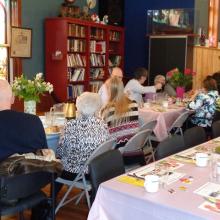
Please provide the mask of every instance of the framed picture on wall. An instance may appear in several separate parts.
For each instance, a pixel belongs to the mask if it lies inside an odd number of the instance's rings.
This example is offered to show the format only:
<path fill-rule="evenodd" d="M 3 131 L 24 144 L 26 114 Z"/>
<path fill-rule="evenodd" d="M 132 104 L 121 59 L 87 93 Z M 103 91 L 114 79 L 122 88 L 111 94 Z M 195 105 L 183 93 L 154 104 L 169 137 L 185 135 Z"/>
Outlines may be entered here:
<path fill-rule="evenodd" d="M 32 55 L 32 29 L 28 28 L 12 27 L 11 30 L 11 42 L 10 55 L 11 57 L 30 58 Z"/>

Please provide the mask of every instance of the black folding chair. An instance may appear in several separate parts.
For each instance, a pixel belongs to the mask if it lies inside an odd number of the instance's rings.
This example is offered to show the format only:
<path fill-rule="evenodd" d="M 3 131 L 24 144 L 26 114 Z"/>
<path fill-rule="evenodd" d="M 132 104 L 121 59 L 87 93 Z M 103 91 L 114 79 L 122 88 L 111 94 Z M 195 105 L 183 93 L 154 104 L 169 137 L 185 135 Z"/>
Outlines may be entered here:
<path fill-rule="evenodd" d="M 184 141 L 182 136 L 178 135 L 175 135 L 167 138 L 163 141 L 158 144 L 155 155 L 156 160 L 158 160 L 166 157 L 179 152 L 183 150 L 184 150 L 185 146 L 184 145 Z"/>
<path fill-rule="evenodd" d="M 5 177 L 7 176 L 1 176 L 0 179 L 0 218 L 6 215 L 19 213 L 19 219 L 23 219 L 23 211 L 34 207 L 44 201 L 50 200 L 49 201 L 51 208 L 51 219 L 54 220 L 55 218 L 55 205 L 54 184 L 55 178 L 53 173 L 41 171 L 32 173 L 13 176 Z M 51 185 L 51 196 L 49 197 L 43 192 L 40 190 L 44 187 L 50 183 Z"/>
<path fill-rule="evenodd" d="M 204 129 L 203 128 L 199 126 L 195 126 L 195 127 L 190 128 L 185 131 L 183 136 L 184 138 L 185 147 L 186 149 L 198 145 L 207 141 L 206 133 Z"/>
<path fill-rule="evenodd" d="M 96 157 L 91 161 L 89 165 L 90 175 L 92 187 L 93 197 L 92 195 L 92 200 L 94 200 L 96 192 L 97 192 L 98 188 L 101 183 L 119 175 L 123 174 L 125 171 L 123 160 L 122 156 L 119 150 L 110 150 Z"/>

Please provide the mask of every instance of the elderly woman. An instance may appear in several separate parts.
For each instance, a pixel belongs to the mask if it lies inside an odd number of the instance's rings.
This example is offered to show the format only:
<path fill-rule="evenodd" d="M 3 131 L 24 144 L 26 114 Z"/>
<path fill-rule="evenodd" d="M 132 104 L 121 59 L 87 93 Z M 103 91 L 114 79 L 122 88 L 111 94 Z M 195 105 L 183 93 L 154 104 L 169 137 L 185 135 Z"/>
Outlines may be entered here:
<path fill-rule="evenodd" d="M 162 85 L 162 89 L 157 92 L 163 92 L 165 96 L 166 95 L 167 95 L 171 97 L 176 97 L 176 92 L 174 88 L 167 82 L 166 83 L 166 79 L 165 76 L 161 75 L 156 75 L 156 77 L 154 79 L 154 84 L 157 85 L 159 83 L 163 84 Z"/>
<path fill-rule="evenodd" d="M 74 179 L 83 166 L 84 164 L 95 149 L 109 138 L 109 134 L 107 126 L 102 120 L 96 117 L 97 112 L 100 110 L 101 105 L 101 101 L 99 95 L 95 93 L 85 92 L 79 96 L 76 101 L 76 106 L 79 113 L 79 118 L 68 121 L 65 125 L 63 134 L 62 134 L 57 151 L 58 158 L 60 158 L 64 168 L 64 171 L 61 178 L 70 179 Z"/>
<path fill-rule="evenodd" d="M 191 122 L 193 125 L 197 125 L 206 128 L 207 131 L 211 126 L 213 118 L 216 108 L 216 101 L 218 97 L 217 84 L 215 80 L 210 77 L 207 77 L 203 82 L 204 91 L 202 91 L 195 93 L 193 97 L 192 96 L 191 101 L 188 105 L 188 109 L 195 110 L 195 114 L 191 118 Z"/>

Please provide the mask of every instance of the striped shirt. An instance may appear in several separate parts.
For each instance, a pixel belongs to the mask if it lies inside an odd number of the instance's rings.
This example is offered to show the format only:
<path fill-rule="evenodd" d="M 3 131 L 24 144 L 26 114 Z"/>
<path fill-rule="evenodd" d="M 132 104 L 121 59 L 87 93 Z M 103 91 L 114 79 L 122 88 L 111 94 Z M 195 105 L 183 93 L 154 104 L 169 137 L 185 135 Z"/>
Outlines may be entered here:
<path fill-rule="evenodd" d="M 124 145 L 131 137 L 137 133 L 139 129 L 138 112 L 138 106 L 136 102 L 132 101 L 129 105 L 129 111 L 119 117 L 115 114 L 115 108 L 113 107 L 106 107 L 102 112 L 102 117 L 107 124 L 109 129 L 109 132 L 112 138 L 116 139 L 117 143 L 117 145 Z"/>

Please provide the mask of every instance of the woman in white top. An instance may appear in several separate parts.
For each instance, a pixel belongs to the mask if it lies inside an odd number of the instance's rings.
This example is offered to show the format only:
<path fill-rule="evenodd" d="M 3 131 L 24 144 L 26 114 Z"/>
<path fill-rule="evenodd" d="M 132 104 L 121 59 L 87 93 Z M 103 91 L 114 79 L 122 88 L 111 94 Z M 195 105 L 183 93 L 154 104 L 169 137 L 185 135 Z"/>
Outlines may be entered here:
<path fill-rule="evenodd" d="M 132 79 L 126 84 L 124 92 L 128 94 L 129 98 L 129 99 L 134 100 L 140 105 L 142 105 L 143 101 L 142 95 L 146 93 L 156 93 L 156 90 L 158 90 L 162 88 L 162 84 L 160 83 L 158 83 L 153 86 L 143 86 L 143 85 L 147 78 L 148 74 L 147 70 L 145 68 L 142 67 L 138 68 L 134 71 L 134 79 Z"/>

